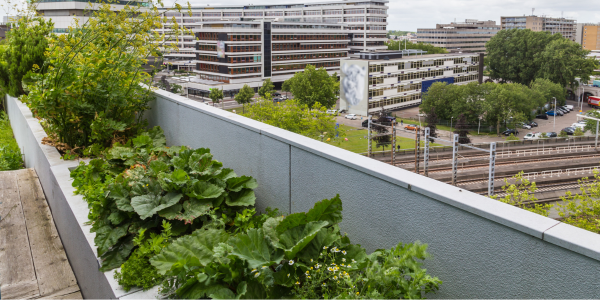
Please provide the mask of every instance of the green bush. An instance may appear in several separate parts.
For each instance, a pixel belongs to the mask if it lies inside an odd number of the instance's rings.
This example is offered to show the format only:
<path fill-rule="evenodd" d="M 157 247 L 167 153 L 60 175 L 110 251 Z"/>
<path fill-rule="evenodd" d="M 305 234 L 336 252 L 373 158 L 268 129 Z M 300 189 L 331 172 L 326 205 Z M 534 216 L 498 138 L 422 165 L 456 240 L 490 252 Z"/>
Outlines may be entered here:
<path fill-rule="evenodd" d="M 215 222 L 231 227 L 237 213 L 254 204 L 255 200 L 254 189 L 258 185 L 253 178 L 245 176 L 238 177 L 231 169 L 222 168 L 222 163 L 213 160 L 209 150 L 204 148 L 192 150 L 184 146 L 168 148 L 161 128 L 155 128 L 138 136 L 124 145 L 117 144 L 103 153 L 100 159 L 93 159 L 87 166 L 83 163 L 71 173 L 76 193 L 83 195 L 90 208 L 89 218 L 92 224 L 92 231 L 96 232 L 95 243 L 102 262 L 101 270 L 105 271 L 121 266 L 127 259 L 135 246 L 133 239 L 141 229 L 149 233 L 161 234 L 161 221 L 168 220 L 172 226 L 172 236 L 176 237 L 188 234 L 208 223 Z"/>

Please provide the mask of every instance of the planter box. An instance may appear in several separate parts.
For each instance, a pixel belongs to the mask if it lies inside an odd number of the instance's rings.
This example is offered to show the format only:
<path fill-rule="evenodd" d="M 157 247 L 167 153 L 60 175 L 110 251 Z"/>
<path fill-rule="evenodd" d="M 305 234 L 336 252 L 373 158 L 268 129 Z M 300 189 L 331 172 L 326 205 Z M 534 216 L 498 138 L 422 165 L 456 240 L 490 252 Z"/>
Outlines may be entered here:
<path fill-rule="evenodd" d="M 393 246 L 398 242 L 420 241 L 428 244 L 432 257 L 424 263 L 429 273 L 443 280 L 441 290 L 430 297 L 439 298 L 600 298 L 600 235 L 577 228 L 362 156 L 348 151 L 163 91 L 155 91 L 156 98 L 146 116 L 152 126 L 161 125 L 170 144 L 210 148 L 215 157 L 240 175 L 248 175 L 257 178 L 257 208 L 275 207 L 286 213 L 306 211 L 317 201 L 339 193 L 344 205 L 344 220 L 340 225 L 342 232 L 347 232 L 354 243 L 359 243 L 369 251 Z M 55 149 L 40 143 L 45 134 L 27 107 L 14 98 L 7 97 L 7 107 L 16 138 L 24 153 L 27 167 L 36 169 L 50 205 L 62 241 L 85 298 L 155 298 L 156 289 L 147 292 L 135 291 L 127 294 L 115 284 L 112 272 L 99 273 L 92 233 L 87 225 L 87 204 L 78 196 L 74 196 L 68 169 L 78 163 L 61 161 Z"/>

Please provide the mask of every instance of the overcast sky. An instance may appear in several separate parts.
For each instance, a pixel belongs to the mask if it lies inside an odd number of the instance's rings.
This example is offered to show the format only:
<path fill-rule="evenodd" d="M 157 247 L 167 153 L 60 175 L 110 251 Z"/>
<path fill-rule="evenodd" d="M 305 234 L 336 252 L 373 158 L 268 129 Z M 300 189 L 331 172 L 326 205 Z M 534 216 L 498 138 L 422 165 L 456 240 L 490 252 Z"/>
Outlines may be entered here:
<path fill-rule="evenodd" d="M 462 23 L 466 19 L 491 20 L 500 23 L 500 16 L 520 16 L 525 14 L 530 15 L 531 9 L 535 8 L 534 14 L 539 16 L 544 15 L 556 17 L 560 17 L 562 11 L 564 17 L 573 18 L 580 22 L 600 23 L 600 0 L 580 0 L 576 1 L 562 0 L 419 0 L 415 1 L 399 0 L 390 0 L 389 5 L 388 29 L 414 31 L 418 28 L 434 28 L 437 23 L 445 24 L 455 20 Z M 322 2 L 317 0 L 306 0 L 302 1 L 296 0 L 224 0 L 220 1 L 210 0 L 189 0 L 193 6 L 218 5 L 225 5 L 270 4 L 295 3 Z M 175 0 L 165 0 L 165 5 L 172 5 Z M 176 0 L 181 4 L 185 4 L 188 0 Z M 1 3 L 8 0 L 0 0 Z"/>
<path fill-rule="evenodd" d="M 587 22 L 600 23 L 600 0 L 580 0 L 576 1 L 562 0 L 419 0 L 415 1 L 399 0 L 390 0 L 389 5 L 388 30 L 403 30 L 414 31 L 418 28 L 435 28 L 435 23 L 448 23 L 456 20 L 463 23 L 465 19 L 492 20 L 500 23 L 500 16 L 531 14 L 531 9 L 535 8 L 535 15 L 561 16 L 562 10 L 564 17 L 574 18 L 579 22 Z M 306 0 L 302 1 L 294 0 L 275 1 L 271 0 L 226 0 L 220 1 L 208 0 L 189 0 L 193 6 L 218 5 L 225 5 L 234 4 L 238 5 L 257 4 L 274 4 L 320 2 L 324 1 Z M 174 2 L 166 0 L 165 4 Z M 182 4 L 188 1 L 177 1 Z"/>

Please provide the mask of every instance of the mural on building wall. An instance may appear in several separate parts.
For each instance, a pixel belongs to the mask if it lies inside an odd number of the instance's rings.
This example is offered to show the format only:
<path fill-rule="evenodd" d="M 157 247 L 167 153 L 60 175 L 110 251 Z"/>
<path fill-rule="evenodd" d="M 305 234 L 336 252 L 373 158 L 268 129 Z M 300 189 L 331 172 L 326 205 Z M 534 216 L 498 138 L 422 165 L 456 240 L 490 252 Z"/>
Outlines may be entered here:
<path fill-rule="evenodd" d="M 225 42 L 223 41 L 217 41 L 217 57 L 220 58 L 224 58 L 225 56 Z"/>
<path fill-rule="evenodd" d="M 349 65 L 348 63 L 344 63 L 341 68 L 341 72 L 343 72 L 344 76 L 341 83 L 343 90 L 344 95 L 347 102 L 350 106 L 355 106 L 359 104 L 363 97 L 365 86 L 366 67 L 361 67 L 357 65 Z"/>

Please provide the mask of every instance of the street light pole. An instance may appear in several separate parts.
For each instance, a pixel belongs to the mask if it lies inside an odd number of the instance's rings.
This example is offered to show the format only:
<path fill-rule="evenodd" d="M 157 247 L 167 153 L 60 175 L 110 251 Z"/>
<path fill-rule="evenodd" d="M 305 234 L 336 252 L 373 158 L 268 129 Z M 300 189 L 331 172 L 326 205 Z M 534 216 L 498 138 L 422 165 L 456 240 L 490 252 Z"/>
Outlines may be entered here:
<path fill-rule="evenodd" d="M 553 127 L 553 131 L 555 131 L 555 121 L 557 112 L 556 103 L 556 98 L 554 97 L 553 96 L 554 100 L 554 115 L 553 120 L 554 120 L 553 124 L 554 122 Z"/>

